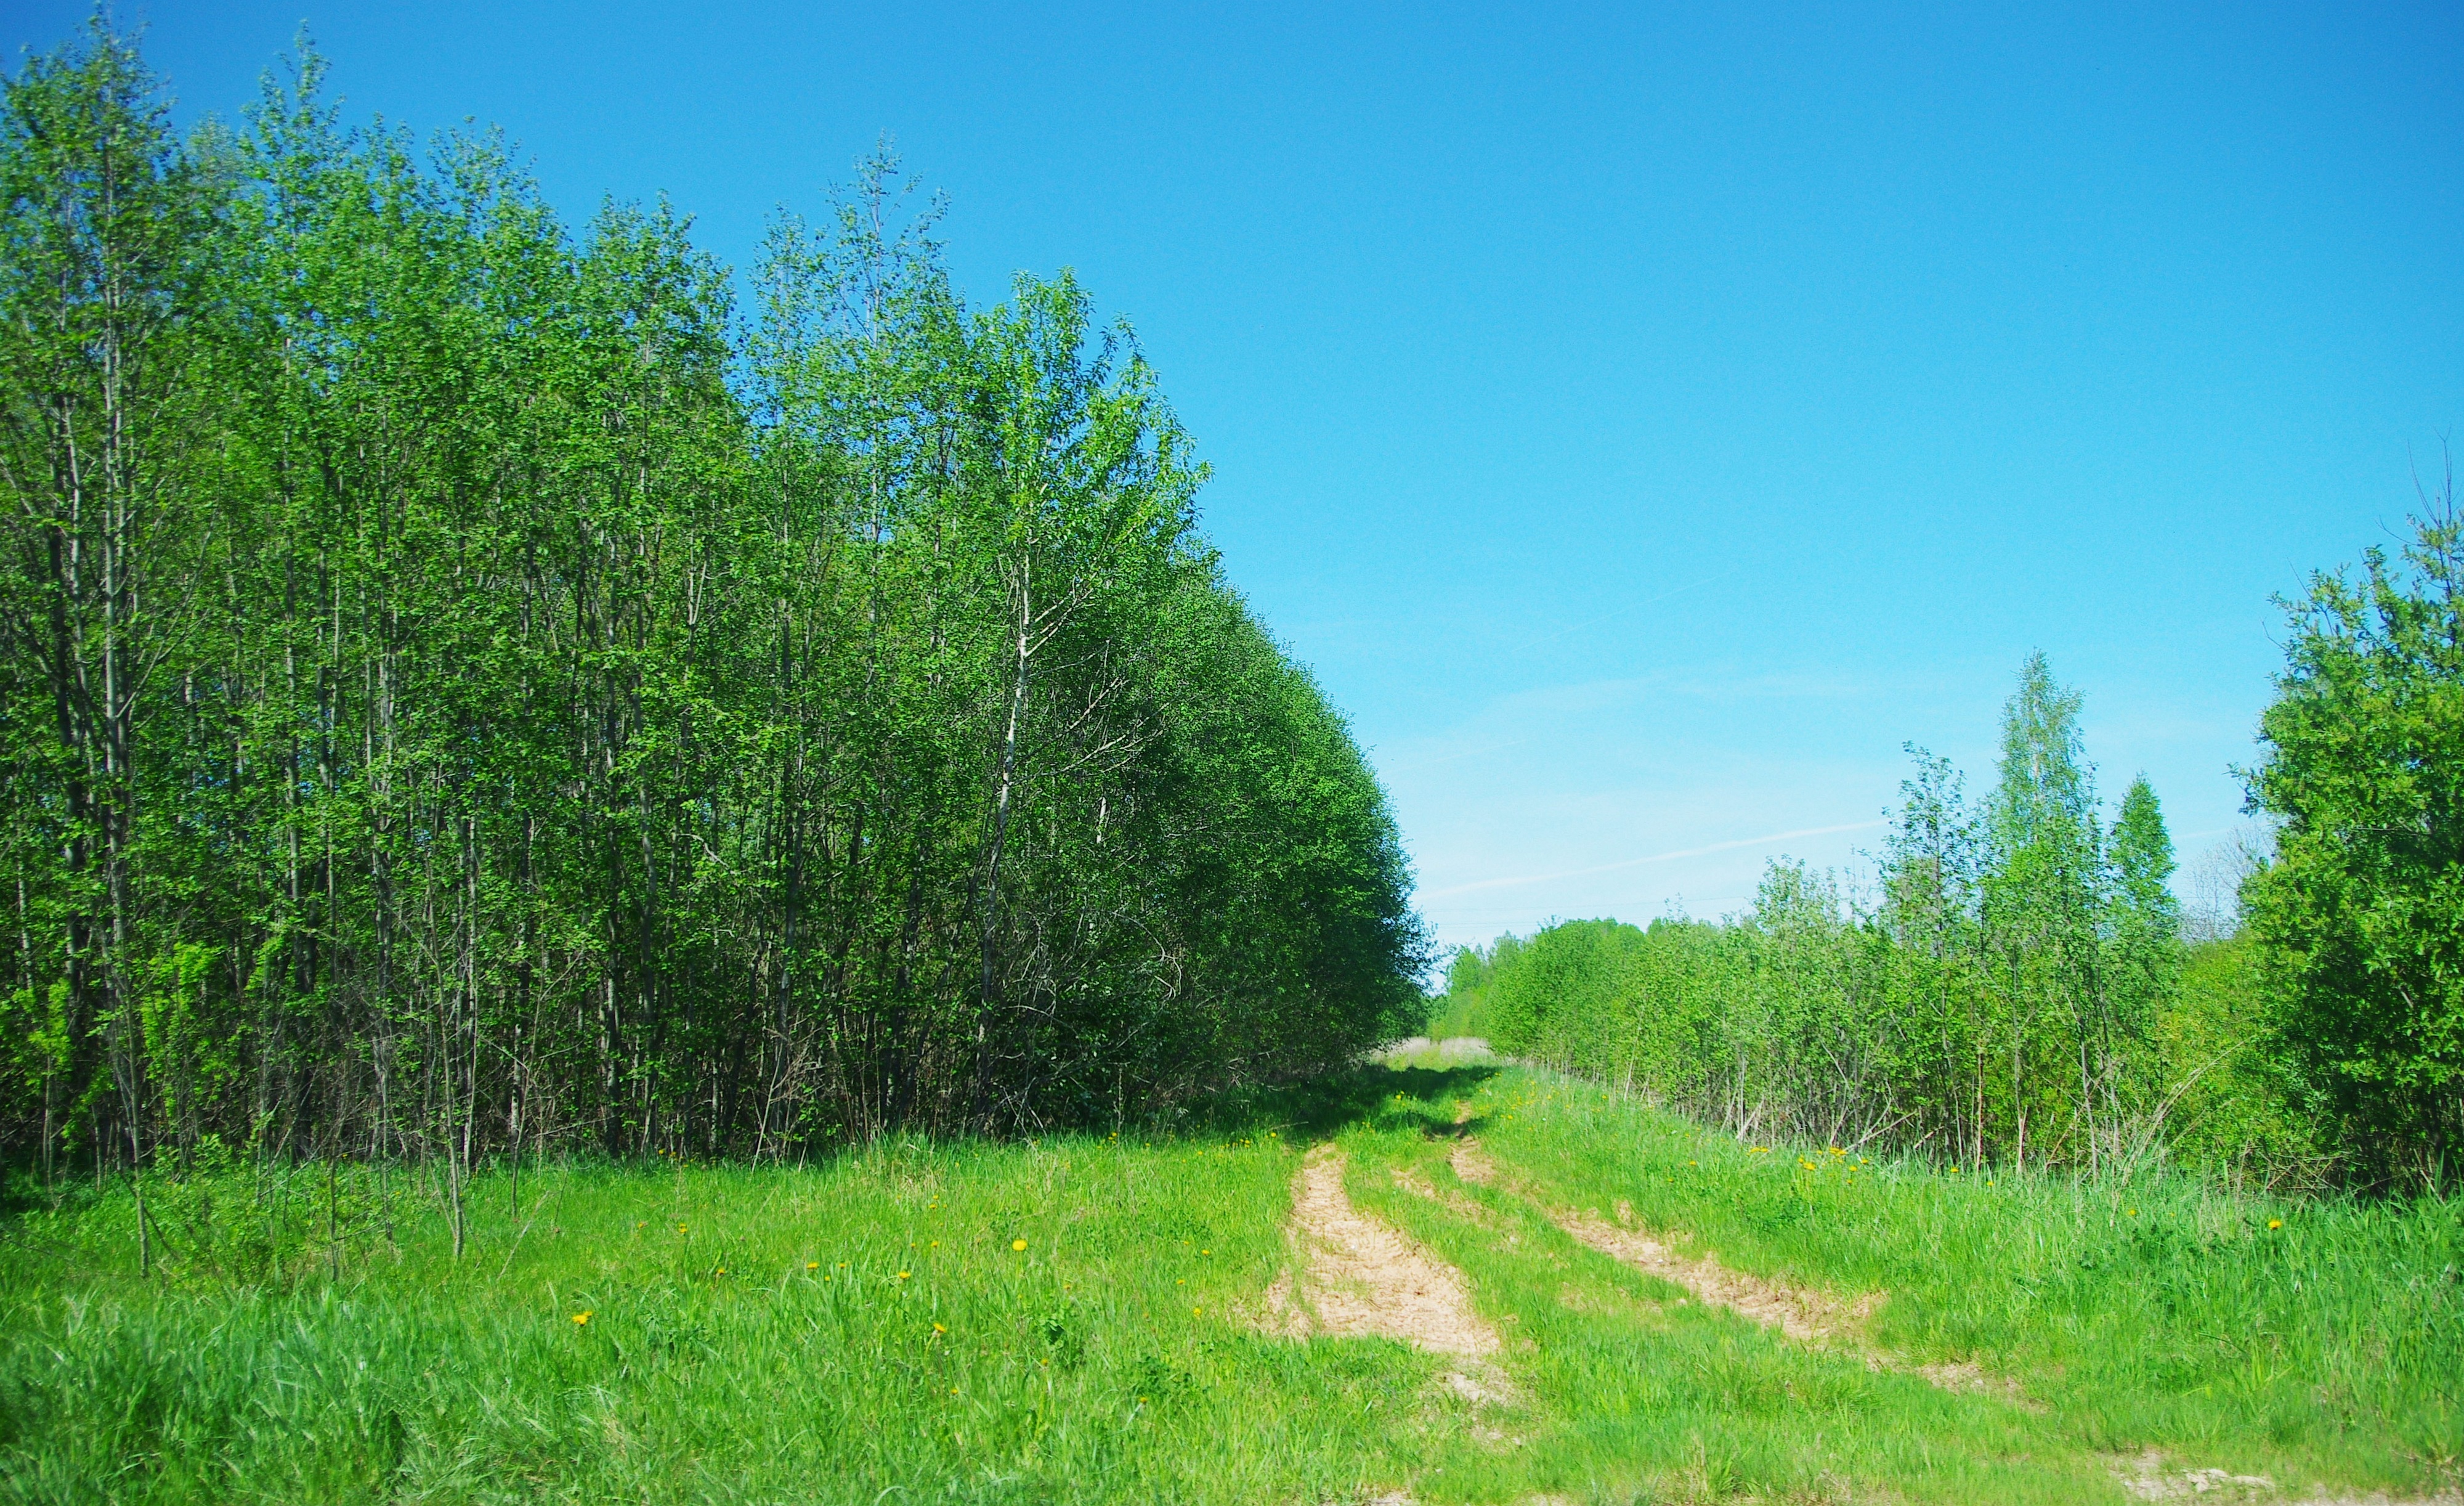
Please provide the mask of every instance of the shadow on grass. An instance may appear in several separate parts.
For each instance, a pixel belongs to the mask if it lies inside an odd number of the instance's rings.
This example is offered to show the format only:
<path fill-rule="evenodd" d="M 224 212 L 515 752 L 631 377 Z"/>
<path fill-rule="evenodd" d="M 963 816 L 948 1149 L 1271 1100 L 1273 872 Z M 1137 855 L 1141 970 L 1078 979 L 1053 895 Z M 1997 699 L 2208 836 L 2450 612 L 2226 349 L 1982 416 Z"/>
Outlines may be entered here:
<path fill-rule="evenodd" d="M 1457 1137 L 1473 1130 L 1478 1120 L 1458 1125 L 1453 1118 L 1453 1100 L 1467 1096 L 1501 1069 L 1495 1064 L 1476 1063 L 1443 1069 L 1358 1066 L 1304 1081 L 1268 1088 L 1240 1090 L 1190 1107 L 1183 1130 L 1206 1134 L 1256 1134 L 1271 1128 L 1310 1140 L 1325 1140 L 1353 1125 L 1368 1123 L 1382 1129 L 1406 1129 L 1436 1137 Z"/>

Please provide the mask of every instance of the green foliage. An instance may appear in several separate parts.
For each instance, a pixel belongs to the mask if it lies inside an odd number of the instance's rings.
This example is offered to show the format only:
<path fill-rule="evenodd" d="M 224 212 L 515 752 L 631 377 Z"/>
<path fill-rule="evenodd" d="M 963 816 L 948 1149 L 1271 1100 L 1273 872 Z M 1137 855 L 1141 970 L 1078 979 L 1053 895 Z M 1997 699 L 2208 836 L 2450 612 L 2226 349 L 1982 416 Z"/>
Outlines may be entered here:
<path fill-rule="evenodd" d="M 265 1167 L 201 1149 L 191 1175 L 148 1174 L 148 1210 L 170 1209 L 156 1280 L 135 1282 L 126 1184 L 22 1208 L 0 1223 L 0 1499 L 679 1499 L 803 1498 L 1124 1501 L 1655 1499 L 2123 1502 L 2113 1461 L 2161 1449 L 2173 1480 L 2199 1467 L 2271 1474 L 2288 1498 L 2426 1494 L 2455 1458 L 2464 1228 L 2450 1203 L 2282 1203 L 2165 1173 L 2090 1187 L 2072 1178 L 1953 1175 L 1919 1162 L 1740 1142 L 1603 1089 L 1539 1071 L 1365 1071 L 1187 1104 L 1206 1133 L 1063 1133 L 1028 1142 L 946 1144 L 895 1136 L 799 1165 L 573 1162 L 480 1171 L 470 1195 L 473 1259 L 454 1260 L 442 1186 L 375 1165 Z M 1477 1362 L 1361 1337 L 1278 1338 L 1255 1327 L 1264 1295 L 1296 1259 L 1285 1232 L 1299 1157 L 1322 1135 L 1347 1150 L 1353 1203 L 1456 1267 L 1503 1346 Z M 1939 1387 L 1842 1346 L 1795 1341 L 1571 1239 L 1554 1215 L 1620 1207 L 1678 1251 L 1872 1309 L 1870 1338 L 1899 1362 L 2011 1381 L 2022 1394 Z M 1458 1179 L 1451 1158 L 1468 1133 L 1502 1172 L 1480 1185 Z M 1489 1399 L 1464 1397 L 1447 1374 L 1470 1374 Z M 211 1249 L 190 1211 L 211 1201 Z"/>
<path fill-rule="evenodd" d="M 1500 943 L 1463 975 L 1481 993 L 1501 1050 L 1639 1090 L 1746 1138 L 1793 1133 L 1818 1142 L 1921 1147 L 1937 1161 L 2127 1168 L 2162 1151 L 2169 1094 L 2196 1065 L 2177 1059 L 2221 1020 L 2163 1029 L 2182 999 L 2178 908 L 2166 887 L 2173 856 L 2157 798 L 2144 778 L 2134 781 L 2106 828 L 2079 748 L 2079 701 L 2035 655 L 2026 663 L 2005 713 L 2000 778 L 1988 799 L 1971 802 L 1955 768 L 1918 748 L 1881 858 L 1876 895 L 1854 904 L 1831 876 L 1784 860 L 1770 865 L 1750 911 L 1721 923 L 1662 919 L 1645 930 L 1609 920 L 1568 922 Z M 2198 1096 L 2204 1161 L 2264 1164 L 2263 1179 L 2308 1174 L 2299 1153 L 2271 1128 L 2257 1140 L 2225 1147 L 2231 1118 L 2208 1116 Z M 2258 1006 L 2249 993 L 2209 991 L 2201 1008 L 2232 1008 L 2245 1036 Z"/>
<path fill-rule="evenodd" d="M 444 1158 L 450 1200 L 491 1146 L 782 1155 L 899 1129 L 1006 1131 L 1114 1118 L 1212 1087 L 1321 1068 L 1417 1026 L 1423 942 L 1392 815 L 1341 720 L 1227 588 L 1195 519 L 1204 470 L 1126 325 L 1102 328 L 1074 278 L 1023 277 L 995 307 L 961 299 L 892 162 L 874 160 L 819 227 L 782 218 L 750 281 L 749 308 L 668 207 L 612 206 L 570 233 L 489 137 L 446 137 L 425 157 L 400 133 L 341 125 L 307 55 L 232 128 L 177 141 L 135 49 L 99 20 L 81 41 L 27 64 L 0 94 L 0 851 L 12 915 L 0 1141 L 53 1170 L 64 1150 L 143 1164 L 220 1140 L 271 1155 Z"/>
<path fill-rule="evenodd" d="M 1492 951 L 1460 945 L 1447 964 L 1445 993 L 1434 1001 L 1428 1028 L 1432 1039 L 1485 1038 L 1493 1030 L 1488 1008 L 1488 992 L 1495 966 Z M 1514 942 L 1508 937 L 1498 943 L 1510 949 Z"/>
<path fill-rule="evenodd" d="M 2171 994 L 2155 1031 L 2161 1079 L 2168 1085 L 2161 1109 L 2163 1136 L 2178 1162 L 2215 1173 L 2231 1185 L 2323 1191 L 2335 1173 L 2323 1129 L 2296 1071 L 2263 1029 L 2272 1008 L 2264 956 L 2257 938 L 2247 930 L 2226 939 L 2194 944 L 2182 950 Z"/>
<path fill-rule="evenodd" d="M 2289 604 L 2288 662 L 2261 722 L 2262 761 L 2248 776 L 2252 808 L 2280 819 L 2274 859 L 2243 890 L 2249 923 L 2262 944 L 2281 1008 L 2273 1018 L 2273 1040 L 2328 1116 L 2339 1149 L 2367 1175 L 2440 1181 L 2464 1146 L 2464 528 L 2450 487 L 2429 507 L 2398 561 L 2369 551 L 2360 580 L 2321 573 L 2302 600 Z"/>
<path fill-rule="evenodd" d="M 1917 1159 L 1837 1153 L 1821 1143 L 1739 1141 L 1590 1083 L 1543 1073 L 1507 1073 L 1469 1096 L 1470 1128 L 1507 1174 L 1463 1192 L 1533 1247 L 1518 1263 L 1506 1242 L 1422 1212 L 1419 1221 L 1478 1272 L 1513 1264 L 1527 1323 L 1570 1304 L 1563 1284 L 1611 1280 L 1612 1261 L 1553 1235 L 1532 1207 L 1630 1209 L 1634 1226 L 1660 1235 L 1679 1252 L 1846 1301 L 1883 1292 L 1871 1334 L 1907 1364 L 1969 1365 L 2017 1384 L 2034 1407 L 2025 1420 L 1980 1398 L 1929 1397 L 1914 1377 L 1869 1378 L 1844 1354 L 1833 1380 L 1794 1374 L 1788 1415 L 1827 1439 L 1859 1435 L 1847 1417 L 1890 1404 L 1906 1430 L 1980 1428 L 1943 1451 L 1969 1459 L 2108 1460 L 2154 1447 L 2182 1461 L 2272 1475 L 2288 1497 L 2311 1493 L 2303 1478 L 2412 1494 L 2443 1488 L 2464 1432 L 2452 1378 L 2464 1366 L 2464 1211 L 2451 1200 L 2293 1202 L 2229 1192 L 2212 1180 L 2151 1168 L 2106 1180 L 1965 1167 L 1955 1174 Z M 1551 1362 L 1563 1379 L 1682 1391 L 1676 1364 L 1594 1359 L 1575 1330 L 1612 1305 L 1596 1299 L 1547 1332 L 1574 1351 Z M 1380 1148 L 1443 1186 L 1445 1147 L 1394 1138 Z M 2016 1485 L 1910 1485 L 1909 1496 L 1989 1500 Z M 1661 1343 L 1682 1335 L 1683 1313 L 1658 1293 Z M 1897 1379 L 1911 1394 L 1892 1404 L 1846 1399 Z M 1988 1443 L 1980 1430 L 2002 1419 L 2020 1424 L 2028 1439 Z M 2100 1498 L 2111 1483 L 2080 1481 L 2068 1498 Z M 1637 1425 L 1639 1449 L 1674 1452 Z M 1749 1424 L 1733 1423 L 1716 1436 L 1749 1437 Z M 1561 1395 L 1586 1395 L 1579 1383 L 1544 1387 Z"/>

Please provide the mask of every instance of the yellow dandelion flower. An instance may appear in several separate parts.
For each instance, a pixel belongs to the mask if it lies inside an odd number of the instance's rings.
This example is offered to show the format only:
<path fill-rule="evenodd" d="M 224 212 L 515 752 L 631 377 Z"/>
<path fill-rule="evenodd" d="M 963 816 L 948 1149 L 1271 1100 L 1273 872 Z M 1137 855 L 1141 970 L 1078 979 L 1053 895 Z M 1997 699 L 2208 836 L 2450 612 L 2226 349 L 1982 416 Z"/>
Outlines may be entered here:
<path fill-rule="evenodd" d="M 1202 1315 L 1202 1306 L 1193 1306 L 1193 1317 Z"/>
<path fill-rule="evenodd" d="M 593 1315 L 592 1311 L 587 1310 L 573 1315 L 571 1321 L 577 1326 L 585 1326 Z"/>
<path fill-rule="evenodd" d="M 2283 1221 L 2279 1218 L 2271 1218 L 2268 1223 L 2269 1229 L 2273 1230 L 2281 1229 Z"/>
<path fill-rule="evenodd" d="M 944 1324 L 936 1321 L 932 1325 L 935 1333 L 939 1334 L 946 1334 L 948 1330 Z"/>
<path fill-rule="evenodd" d="M 910 1278 L 911 1273 L 905 1271 L 901 1271 L 895 1273 L 894 1279 L 903 1281 Z"/>
<path fill-rule="evenodd" d="M 1018 1238 L 1013 1240 L 1011 1248 L 1016 1251 L 1024 1251 L 1028 1246 L 1028 1242 L 1023 1238 Z"/>
<path fill-rule="evenodd" d="M 808 1261 L 805 1268 L 808 1272 L 820 1269 L 818 1261 Z"/>

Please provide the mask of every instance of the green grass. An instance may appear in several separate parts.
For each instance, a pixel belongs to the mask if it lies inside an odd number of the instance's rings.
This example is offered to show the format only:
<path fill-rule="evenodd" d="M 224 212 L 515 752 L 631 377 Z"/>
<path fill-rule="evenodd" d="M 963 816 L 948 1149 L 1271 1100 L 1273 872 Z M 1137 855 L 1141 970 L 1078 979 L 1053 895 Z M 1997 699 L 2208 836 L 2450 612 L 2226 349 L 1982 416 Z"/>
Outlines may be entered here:
<path fill-rule="evenodd" d="M 1948 1175 L 1749 1148 L 1565 1078 L 1475 1068 L 1363 1072 L 1305 1096 L 1222 1106 L 1206 1133 L 993 1145 L 888 1144 L 806 1168 L 569 1166 L 524 1174 L 518 1220 L 501 1176 L 473 1187 L 471 1244 L 457 1264 L 435 1208 L 396 1179 L 393 1238 L 365 1172 L 254 1180 L 235 1171 L 150 1188 L 172 1250 L 141 1282 L 125 1189 L 23 1208 L 0 1223 L 0 1499 L 127 1500 L 1363 1501 L 1400 1489 L 1424 1501 L 1696 1499 L 2023 1501 L 2122 1500 L 2106 1457 L 2146 1448 L 2296 1486 L 2425 1492 L 2451 1478 L 2457 1452 L 2464 1232 L 2453 1206 L 2262 1205 L 2167 1180 L 2119 1189 Z M 1347 1146 L 1353 1200 L 1458 1265 L 1503 1335 L 1507 1404 L 1467 1404 L 1441 1383 L 1455 1363 L 1381 1340 L 1270 1339 L 1249 1323 L 1287 1254 L 1281 1230 L 1300 1153 L 1327 1135 Z M 2036 1406 L 1960 1394 L 1786 1340 L 1573 1243 L 1537 1205 L 1610 1207 L 1618 1200 L 1736 1267 L 1847 1293 L 1888 1290 L 1877 1338 L 1914 1359 L 1972 1359 L 2023 1381 Z M 1536 1196 L 1457 1184 L 1446 1162 L 1462 1103 L 1488 1152 Z M 1477 1216 L 1397 1187 L 1398 1168 L 1468 1200 Z"/>

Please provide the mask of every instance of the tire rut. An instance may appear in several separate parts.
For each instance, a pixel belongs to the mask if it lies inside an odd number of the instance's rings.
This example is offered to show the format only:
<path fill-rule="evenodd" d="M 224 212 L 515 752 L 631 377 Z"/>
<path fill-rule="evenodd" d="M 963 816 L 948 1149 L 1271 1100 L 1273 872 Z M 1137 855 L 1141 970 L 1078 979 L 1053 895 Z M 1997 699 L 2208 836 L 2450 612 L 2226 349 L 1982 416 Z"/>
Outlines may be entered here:
<path fill-rule="evenodd" d="M 1478 1359 L 1493 1354 L 1501 1347 L 1498 1332 L 1474 1310 L 1463 1273 L 1393 1229 L 1356 1210 L 1345 1191 L 1343 1152 L 1329 1145 L 1309 1154 L 1293 1179 L 1294 1206 L 1287 1235 L 1297 1257 L 1298 1275 L 1286 1271 L 1266 1293 L 1266 1330 L 1299 1338 L 1312 1333 L 1393 1338 L 1433 1353 Z"/>
<path fill-rule="evenodd" d="M 1685 1257 L 1634 1225 L 1631 1205 L 1618 1203 L 1614 1224 L 1594 1211 L 1554 1209 L 1503 1173 L 1473 1139 L 1457 1144 L 1449 1161 L 1458 1178 L 1467 1184 L 1499 1187 L 1534 1204 L 1563 1231 L 1588 1248 L 1684 1289 L 1698 1301 L 1733 1312 L 1801 1344 L 1847 1350 L 1873 1369 L 1917 1376 L 1948 1392 L 1992 1396 L 2033 1410 L 2041 1409 L 2014 1381 L 1991 1375 L 1973 1363 L 1918 1363 L 1874 1345 L 1865 1329 L 1888 1295 L 1877 1292 L 1847 1299 L 1727 1268 L 1712 1255 Z"/>

